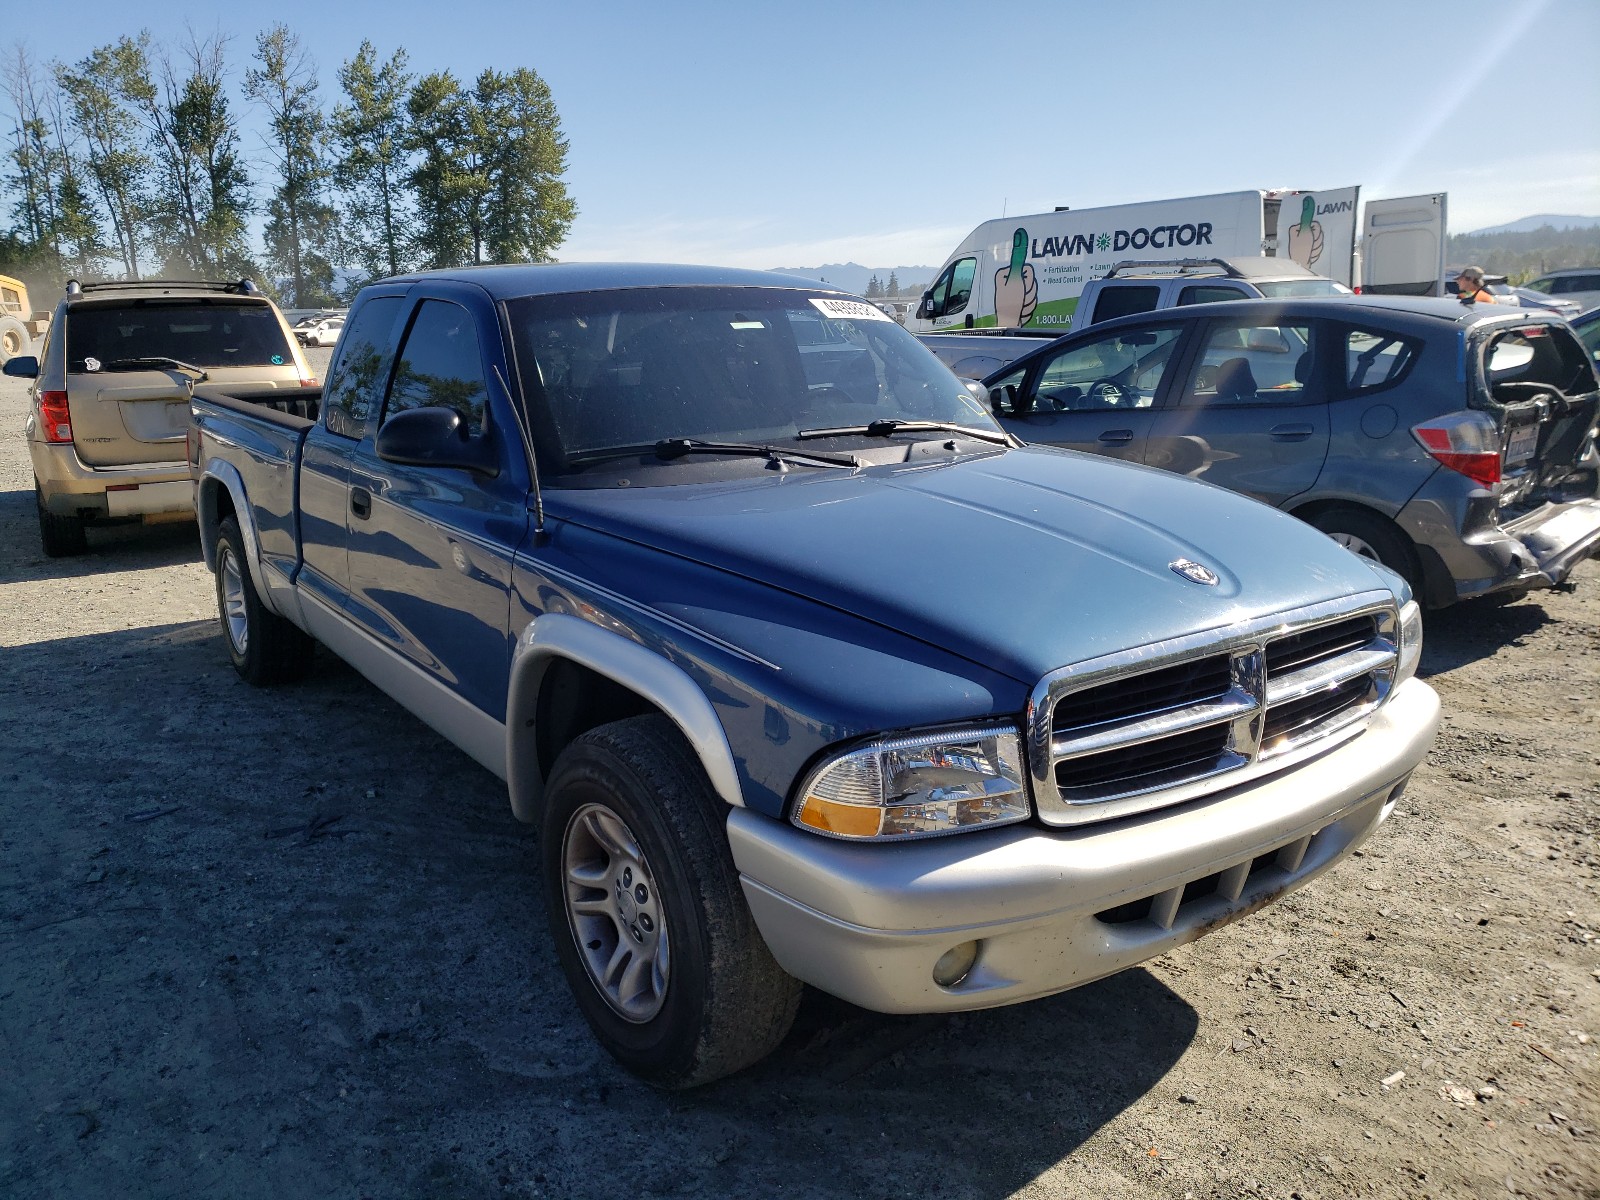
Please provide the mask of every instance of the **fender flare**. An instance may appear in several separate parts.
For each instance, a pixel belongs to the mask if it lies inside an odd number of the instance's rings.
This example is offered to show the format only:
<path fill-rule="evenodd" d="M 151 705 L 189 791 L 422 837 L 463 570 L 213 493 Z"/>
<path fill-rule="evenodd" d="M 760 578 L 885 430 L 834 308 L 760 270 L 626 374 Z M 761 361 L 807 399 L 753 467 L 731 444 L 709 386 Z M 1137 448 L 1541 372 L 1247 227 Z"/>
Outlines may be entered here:
<path fill-rule="evenodd" d="M 569 660 L 585 666 L 648 699 L 676 724 L 701 762 L 715 793 L 732 807 L 745 806 L 733 755 L 720 719 L 702 689 L 682 668 L 637 642 L 578 617 L 561 613 L 547 613 L 533 620 L 519 637 L 513 658 L 507 709 L 507 779 L 514 816 L 527 823 L 537 819 L 544 786 L 536 739 L 528 734 L 536 715 L 545 674 L 554 660 Z"/>
<path fill-rule="evenodd" d="M 281 616 L 273 602 L 263 576 L 259 540 L 242 476 L 233 464 L 221 459 L 212 459 L 206 463 L 197 480 L 195 498 L 204 563 L 209 571 L 215 573 L 218 518 L 215 494 L 219 488 L 229 492 L 245 544 L 247 565 L 258 599 L 269 611 Z"/>

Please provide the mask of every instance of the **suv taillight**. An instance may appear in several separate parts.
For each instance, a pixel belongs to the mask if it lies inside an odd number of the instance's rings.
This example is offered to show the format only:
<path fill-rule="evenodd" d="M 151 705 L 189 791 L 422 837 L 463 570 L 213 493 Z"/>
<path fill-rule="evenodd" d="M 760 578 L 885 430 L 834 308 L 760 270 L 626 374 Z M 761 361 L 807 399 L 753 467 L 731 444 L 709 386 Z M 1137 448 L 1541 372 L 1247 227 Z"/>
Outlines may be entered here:
<path fill-rule="evenodd" d="M 1502 461 L 1499 432 L 1493 420 L 1484 414 L 1476 412 L 1457 412 L 1413 427 L 1412 433 L 1429 455 L 1446 467 L 1461 474 L 1486 487 L 1493 487 L 1502 478 Z"/>
<path fill-rule="evenodd" d="M 73 435 L 66 391 L 41 391 L 39 395 L 40 420 L 45 439 L 49 443 L 72 443 Z"/>

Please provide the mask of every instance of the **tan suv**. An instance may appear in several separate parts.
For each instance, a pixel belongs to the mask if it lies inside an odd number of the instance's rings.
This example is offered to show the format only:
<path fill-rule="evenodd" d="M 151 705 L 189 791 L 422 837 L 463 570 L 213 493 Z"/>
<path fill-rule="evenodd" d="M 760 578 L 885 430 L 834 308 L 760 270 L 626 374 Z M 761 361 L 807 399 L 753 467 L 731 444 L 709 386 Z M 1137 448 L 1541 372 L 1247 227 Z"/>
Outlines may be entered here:
<path fill-rule="evenodd" d="M 86 525 L 137 518 L 147 523 L 194 518 L 192 490 L 185 450 L 190 393 L 195 382 L 208 381 L 236 388 L 302 388 L 316 383 L 278 308 L 248 281 L 221 283 L 162 281 L 81 284 L 69 280 L 38 356 L 16 356 L 4 364 L 4 374 L 34 380 L 25 432 L 33 464 L 43 551 L 52 558 L 82 553 L 87 548 Z"/>

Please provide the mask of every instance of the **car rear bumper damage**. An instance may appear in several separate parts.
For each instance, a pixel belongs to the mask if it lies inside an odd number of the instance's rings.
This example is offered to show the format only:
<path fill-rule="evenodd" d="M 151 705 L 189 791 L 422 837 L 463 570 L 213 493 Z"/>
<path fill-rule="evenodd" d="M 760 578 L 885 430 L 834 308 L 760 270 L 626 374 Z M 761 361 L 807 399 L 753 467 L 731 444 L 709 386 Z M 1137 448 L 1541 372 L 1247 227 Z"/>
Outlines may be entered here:
<path fill-rule="evenodd" d="M 1433 740 L 1439 719 L 1438 699 L 1428 685 L 1414 679 L 1401 686 L 1359 737 L 1279 775 L 1177 807 L 1078 829 L 1048 831 L 1028 826 L 874 847 L 825 839 L 744 809 L 731 810 L 727 827 L 743 887 L 764 938 L 782 967 L 802 980 L 868 1009 L 897 1013 L 956 1011 L 1015 1003 L 1088 983 L 1198 938 L 1309 881 L 1355 849 L 1387 816 Z M 935 966 L 948 951 L 976 942 L 977 959 L 964 978 L 945 987 L 934 980 Z"/>
<path fill-rule="evenodd" d="M 1399 513 L 1398 522 L 1415 543 L 1436 555 L 1443 578 L 1433 582 L 1429 599 L 1442 590 L 1448 599 L 1462 600 L 1506 591 L 1523 591 L 1562 586 L 1576 565 L 1600 550 L 1600 499 L 1589 498 L 1545 505 L 1503 524 L 1498 522 L 1494 495 L 1480 490 L 1468 496 L 1418 496 Z"/>

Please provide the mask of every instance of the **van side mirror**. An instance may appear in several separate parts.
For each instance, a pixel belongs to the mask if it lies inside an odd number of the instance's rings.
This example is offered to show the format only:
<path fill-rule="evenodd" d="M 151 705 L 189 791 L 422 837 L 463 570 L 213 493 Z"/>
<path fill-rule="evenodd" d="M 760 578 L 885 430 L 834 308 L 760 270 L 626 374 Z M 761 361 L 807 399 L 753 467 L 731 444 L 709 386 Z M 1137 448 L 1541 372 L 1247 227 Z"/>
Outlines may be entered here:
<path fill-rule="evenodd" d="M 486 436 L 471 437 L 461 415 L 453 409 L 441 407 L 424 407 L 400 412 L 389 417 L 380 428 L 375 441 L 375 450 L 381 460 L 403 465 L 462 469 L 493 477 L 499 473 L 499 463 L 490 439 Z"/>
<path fill-rule="evenodd" d="M 920 302 L 917 311 L 918 318 L 923 319 L 930 319 L 934 316 L 933 307 L 933 303 L 931 293 L 925 293 Z"/>
<path fill-rule="evenodd" d="M 5 376 L 30 379 L 38 378 L 39 370 L 39 363 L 36 356 L 26 355 L 17 355 L 6 361 L 1 370 Z"/>

